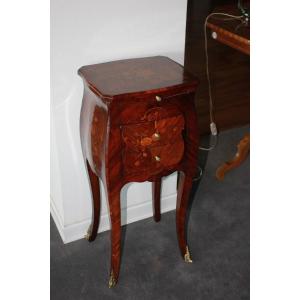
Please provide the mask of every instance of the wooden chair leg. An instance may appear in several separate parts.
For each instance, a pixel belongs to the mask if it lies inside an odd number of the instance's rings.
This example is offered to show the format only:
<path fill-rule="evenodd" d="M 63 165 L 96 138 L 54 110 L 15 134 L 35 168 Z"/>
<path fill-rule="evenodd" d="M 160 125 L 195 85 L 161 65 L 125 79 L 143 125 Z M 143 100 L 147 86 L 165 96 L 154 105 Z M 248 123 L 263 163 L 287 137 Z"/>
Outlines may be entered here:
<path fill-rule="evenodd" d="M 121 222 L 120 199 L 120 188 L 115 188 L 112 190 L 108 190 L 107 195 L 108 199 L 110 216 L 111 228 L 111 268 L 109 282 L 109 288 L 115 286 L 118 280 L 120 267 L 121 242 Z"/>
<path fill-rule="evenodd" d="M 250 148 L 250 134 L 246 134 L 242 140 L 239 143 L 237 147 L 237 152 L 232 160 L 226 162 L 219 167 L 216 172 L 216 176 L 218 180 L 223 180 L 226 172 L 227 172 L 237 167 L 247 158 Z"/>
<path fill-rule="evenodd" d="M 97 235 L 99 225 L 100 213 L 101 198 L 100 193 L 100 183 L 99 178 L 92 170 L 90 166 L 88 161 L 86 161 L 87 168 L 92 194 L 92 220 L 86 235 L 85 238 L 90 242 L 94 241 Z"/>
<path fill-rule="evenodd" d="M 155 222 L 159 222 L 161 219 L 161 179 L 156 180 L 158 181 L 152 182 L 152 189 L 153 207 L 153 214 Z"/>
<path fill-rule="evenodd" d="M 191 176 L 187 176 L 182 172 L 177 173 L 179 177 L 178 186 L 177 198 L 176 213 L 176 223 L 177 235 L 179 246 L 182 256 L 186 262 L 190 263 L 192 262 L 186 238 L 186 214 L 188 205 L 189 197 L 192 186 L 193 180 Z"/>

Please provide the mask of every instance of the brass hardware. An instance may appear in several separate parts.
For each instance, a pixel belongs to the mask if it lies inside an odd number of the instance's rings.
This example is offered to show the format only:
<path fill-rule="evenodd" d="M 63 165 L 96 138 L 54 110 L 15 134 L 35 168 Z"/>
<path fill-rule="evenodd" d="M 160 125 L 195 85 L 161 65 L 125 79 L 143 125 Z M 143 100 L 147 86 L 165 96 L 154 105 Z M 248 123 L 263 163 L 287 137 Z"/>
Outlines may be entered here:
<path fill-rule="evenodd" d="M 163 99 L 159 96 L 154 97 L 157 99 L 155 100 L 159 102 Z"/>
<path fill-rule="evenodd" d="M 188 247 L 187 245 L 186 247 L 186 252 L 184 256 L 184 258 L 185 262 L 190 263 L 194 262 L 192 261 Z"/>
<path fill-rule="evenodd" d="M 154 133 L 153 136 L 155 139 L 155 140 L 159 140 L 160 138 L 160 134 L 158 133 Z"/>
<path fill-rule="evenodd" d="M 90 225 L 84 238 L 87 240 L 89 240 L 91 236 L 92 232 L 92 226 Z"/>
<path fill-rule="evenodd" d="M 158 156 L 156 156 L 154 157 L 157 162 L 161 161 L 160 160 L 160 157 Z"/>
<path fill-rule="evenodd" d="M 114 277 L 113 271 L 112 270 L 110 275 L 109 282 L 109 288 L 111 288 L 115 286 L 116 285 L 116 281 Z"/>

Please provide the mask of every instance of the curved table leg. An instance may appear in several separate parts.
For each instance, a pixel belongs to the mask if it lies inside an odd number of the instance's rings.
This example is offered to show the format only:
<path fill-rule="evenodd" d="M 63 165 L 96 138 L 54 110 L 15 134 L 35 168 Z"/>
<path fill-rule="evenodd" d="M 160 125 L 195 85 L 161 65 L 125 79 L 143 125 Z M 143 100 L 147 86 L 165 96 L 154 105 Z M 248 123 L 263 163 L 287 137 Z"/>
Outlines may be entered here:
<path fill-rule="evenodd" d="M 178 186 L 177 198 L 176 213 L 176 224 L 177 234 L 179 246 L 182 256 L 186 262 L 190 263 L 192 262 L 189 250 L 186 239 L 186 214 L 189 198 L 191 188 L 193 182 L 192 177 L 186 175 L 182 172 L 179 172 L 178 177 L 179 175 Z"/>
<path fill-rule="evenodd" d="M 85 236 L 86 239 L 91 242 L 94 241 L 97 235 L 98 227 L 99 227 L 100 211 L 101 198 L 100 193 L 99 177 L 92 171 L 88 161 L 86 160 L 87 169 L 88 171 L 88 175 L 92 192 L 92 206 L 93 210 L 92 217 L 92 221 L 90 225 L 86 235 Z"/>
<path fill-rule="evenodd" d="M 121 223 L 120 200 L 120 188 L 115 187 L 112 189 L 107 191 L 107 195 L 108 199 L 110 216 L 111 228 L 111 268 L 109 282 L 109 288 L 115 286 L 118 280 L 120 267 L 120 261 L 121 239 Z"/>
<path fill-rule="evenodd" d="M 216 172 L 216 176 L 218 180 L 223 180 L 226 172 L 227 172 L 237 167 L 247 158 L 250 148 L 250 134 L 246 134 L 242 140 L 239 143 L 237 147 L 238 148 L 234 158 L 230 161 L 226 162 L 219 167 Z"/>
<path fill-rule="evenodd" d="M 154 214 L 153 214 L 155 222 L 159 222 L 161 219 L 161 178 L 159 178 L 159 179 L 153 182 L 152 183 L 152 188 L 153 206 L 153 210 Z"/>

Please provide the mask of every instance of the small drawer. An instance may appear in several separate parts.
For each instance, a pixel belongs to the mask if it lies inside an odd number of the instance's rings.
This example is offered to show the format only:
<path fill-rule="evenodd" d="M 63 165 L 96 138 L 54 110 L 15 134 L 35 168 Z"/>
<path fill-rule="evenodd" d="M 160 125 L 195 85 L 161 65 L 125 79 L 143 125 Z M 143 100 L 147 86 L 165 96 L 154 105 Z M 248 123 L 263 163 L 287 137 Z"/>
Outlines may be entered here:
<path fill-rule="evenodd" d="M 121 100 L 118 104 L 119 106 L 119 124 L 123 125 L 126 124 L 132 124 L 144 122 L 149 121 L 146 117 L 148 111 L 156 109 L 160 114 L 159 118 L 163 118 L 177 114 L 180 112 L 181 103 L 185 100 L 188 94 L 171 95 L 150 95 L 138 98 L 130 98 Z"/>
<path fill-rule="evenodd" d="M 184 152 L 184 143 L 182 138 L 178 137 L 172 144 L 168 144 L 152 147 L 148 147 L 140 151 L 135 151 L 129 148 L 125 149 L 123 157 L 123 161 L 124 171 L 125 175 L 129 174 L 133 174 L 142 172 L 146 172 L 150 175 L 154 175 L 157 174 L 163 170 L 170 170 L 180 162 L 183 156 Z"/>
<path fill-rule="evenodd" d="M 184 118 L 181 114 L 166 118 L 156 119 L 156 111 L 148 113 L 147 118 L 148 122 L 136 124 L 122 126 L 122 135 L 123 141 L 127 148 L 131 148 L 135 151 L 143 151 L 145 148 L 174 143 L 174 141 L 181 138 L 184 127 Z"/>

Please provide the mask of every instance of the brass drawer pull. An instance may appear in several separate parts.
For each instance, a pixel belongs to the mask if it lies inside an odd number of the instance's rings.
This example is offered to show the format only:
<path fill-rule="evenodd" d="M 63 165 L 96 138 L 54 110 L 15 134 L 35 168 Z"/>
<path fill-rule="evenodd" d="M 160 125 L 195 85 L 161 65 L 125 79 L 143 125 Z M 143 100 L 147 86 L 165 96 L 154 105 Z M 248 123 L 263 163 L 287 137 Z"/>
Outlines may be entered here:
<path fill-rule="evenodd" d="M 155 98 L 157 102 L 159 102 L 163 99 L 159 96 L 156 96 Z"/>
<path fill-rule="evenodd" d="M 157 141 L 160 140 L 160 136 L 161 137 L 159 133 L 157 133 L 157 132 L 153 134 L 153 140 Z"/>
<path fill-rule="evenodd" d="M 161 161 L 160 160 L 160 157 L 158 156 L 156 156 L 154 157 L 157 162 Z"/>

